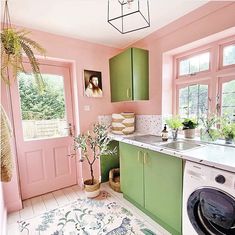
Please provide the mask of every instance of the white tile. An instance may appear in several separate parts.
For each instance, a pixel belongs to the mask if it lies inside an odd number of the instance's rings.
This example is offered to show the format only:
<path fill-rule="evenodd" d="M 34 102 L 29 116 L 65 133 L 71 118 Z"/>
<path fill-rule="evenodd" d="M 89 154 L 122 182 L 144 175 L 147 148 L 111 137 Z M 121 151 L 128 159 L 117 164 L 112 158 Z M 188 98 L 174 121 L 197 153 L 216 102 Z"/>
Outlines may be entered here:
<path fill-rule="evenodd" d="M 59 191 L 56 191 L 52 193 L 59 206 L 62 206 L 67 204 L 68 202 L 69 204 L 69 200 L 68 199 L 64 194 L 62 190 L 57 190 Z"/>
<path fill-rule="evenodd" d="M 48 212 L 48 210 L 52 210 L 58 207 L 58 204 L 54 197 L 52 193 L 47 193 L 49 194 L 42 195 L 42 198 L 44 202 L 45 206 L 47 210 Z"/>
<path fill-rule="evenodd" d="M 45 205 L 41 196 L 37 196 L 39 197 L 32 198 L 31 201 L 34 214 L 34 215 L 38 215 L 45 212 L 46 210 L 46 209 Z"/>
<path fill-rule="evenodd" d="M 19 211 L 15 211 L 17 212 L 13 212 L 9 214 L 8 213 L 7 222 L 9 225 L 15 223 L 20 220 L 20 216 Z"/>
<path fill-rule="evenodd" d="M 7 231 L 7 235 L 25 235 L 25 233 L 20 233 L 19 228 L 19 227 L 18 223 L 14 223 L 10 225 L 8 225 Z"/>
<path fill-rule="evenodd" d="M 23 201 L 23 208 L 24 209 L 20 210 L 20 216 L 21 220 L 27 219 L 32 217 L 34 214 L 33 207 L 32 209 L 31 199 L 26 199 L 28 200 Z"/>
<path fill-rule="evenodd" d="M 70 188 L 75 192 L 78 197 L 82 195 L 84 195 L 84 191 L 77 185 L 75 185 Z"/>
<path fill-rule="evenodd" d="M 61 190 L 63 191 L 63 192 L 70 202 L 77 200 L 78 196 L 71 188 L 66 188 Z"/>

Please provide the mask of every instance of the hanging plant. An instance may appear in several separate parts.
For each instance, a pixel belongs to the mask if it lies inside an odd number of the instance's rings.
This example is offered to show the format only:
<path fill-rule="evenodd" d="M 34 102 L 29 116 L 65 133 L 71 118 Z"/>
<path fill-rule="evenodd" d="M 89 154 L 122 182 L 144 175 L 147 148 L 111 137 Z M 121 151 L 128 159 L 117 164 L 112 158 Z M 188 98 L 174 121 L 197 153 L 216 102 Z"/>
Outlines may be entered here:
<path fill-rule="evenodd" d="M 23 59 L 25 55 L 28 60 L 32 69 L 32 73 L 34 74 L 36 82 L 40 91 L 44 89 L 45 85 L 42 77 L 40 71 L 39 64 L 34 54 L 36 52 L 41 55 L 45 55 L 45 49 L 36 42 L 28 37 L 29 32 L 25 30 L 19 30 L 12 28 L 10 18 L 8 6 L 8 1 L 6 1 L 5 4 L 4 14 L 3 25 L 1 33 L 1 77 L 5 82 L 9 84 L 10 82 L 9 76 L 9 72 L 12 71 L 14 79 L 19 72 L 25 72 L 23 64 Z"/>

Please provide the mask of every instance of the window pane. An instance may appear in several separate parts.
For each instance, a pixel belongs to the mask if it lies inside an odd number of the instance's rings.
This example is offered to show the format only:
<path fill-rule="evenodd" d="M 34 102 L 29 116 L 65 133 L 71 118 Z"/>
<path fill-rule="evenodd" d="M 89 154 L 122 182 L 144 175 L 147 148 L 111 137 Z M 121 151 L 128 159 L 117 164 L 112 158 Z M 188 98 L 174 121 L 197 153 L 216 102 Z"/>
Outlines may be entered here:
<path fill-rule="evenodd" d="M 42 75 L 46 85 L 46 89 L 43 93 L 39 93 L 36 85 L 34 76 L 31 74 L 27 74 L 21 73 L 18 75 L 19 83 L 19 88 L 21 105 L 22 119 L 23 132 L 25 140 L 43 138 L 58 137 L 67 136 L 68 132 L 66 128 L 67 126 L 66 113 L 65 109 L 64 82 L 63 77 L 58 75 L 44 74 Z"/>
<path fill-rule="evenodd" d="M 235 80 L 232 80 L 232 81 L 225 83 L 222 86 L 222 115 L 228 115 L 228 117 L 232 118 L 235 113 Z"/>
<path fill-rule="evenodd" d="M 200 85 L 199 94 L 199 116 L 201 116 L 203 114 L 207 113 L 208 109 L 208 85 Z"/>
<path fill-rule="evenodd" d="M 199 56 L 195 56 L 195 57 L 190 58 L 190 74 L 192 74 L 198 72 L 199 72 Z"/>
<path fill-rule="evenodd" d="M 179 63 L 179 76 L 186 75 L 197 73 L 203 71 L 209 70 L 210 58 L 210 54 L 211 53 L 207 52 L 189 58 L 185 60 L 181 60 Z"/>
<path fill-rule="evenodd" d="M 200 71 L 204 71 L 209 70 L 210 54 L 209 52 L 205 53 L 204 53 L 199 56 L 199 69 Z"/>
<path fill-rule="evenodd" d="M 189 74 L 189 60 L 184 60 L 180 61 L 180 67 L 179 65 L 180 69 L 179 75 L 185 75 Z"/>
<path fill-rule="evenodd" d="M 230 45 L 223 48 L 223 64 L 224 66 L 229 65 L 235 64 L 235 45 Z"/>
<path fill-rule="evenodd" d="M 179 89 L 179 115 L 184 118 L 187 117 L 196 118 L 198 119 L 202 114 L 206 114 L 208 109 L 208 85 L 201 85 L 197 84 L 199 85 L 193 85 L 183 88 Z"/>

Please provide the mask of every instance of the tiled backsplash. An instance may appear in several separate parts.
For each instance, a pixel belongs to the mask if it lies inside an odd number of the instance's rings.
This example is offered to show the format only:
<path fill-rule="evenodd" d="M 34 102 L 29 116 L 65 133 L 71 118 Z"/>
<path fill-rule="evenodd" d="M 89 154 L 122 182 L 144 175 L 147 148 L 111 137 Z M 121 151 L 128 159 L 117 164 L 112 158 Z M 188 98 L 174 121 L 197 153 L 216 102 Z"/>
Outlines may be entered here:
<path fill-rule="evenodd" d="M 162 130 L 162 116 L 160 115 L 136 115 L 136 131 L 142 133 L 146 133 L 151 134 L 160 135 Z M 111 115 L 101 115 L 103 116 L 98 116 L 98 121 L 106 125 L 111 125 L 112 118 Z"/>

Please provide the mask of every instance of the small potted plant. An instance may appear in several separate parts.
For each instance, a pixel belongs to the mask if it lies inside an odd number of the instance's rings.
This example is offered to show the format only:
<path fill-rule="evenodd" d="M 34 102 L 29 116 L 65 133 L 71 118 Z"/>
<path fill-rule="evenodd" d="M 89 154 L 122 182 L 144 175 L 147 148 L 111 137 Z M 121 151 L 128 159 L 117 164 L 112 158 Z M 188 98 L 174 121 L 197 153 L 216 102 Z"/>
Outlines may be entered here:
<path fill-rule="evenodd" d="M 195 136 L 195 129 L 198 125 L 198 123 L 195 119 L 189 118 L 185 118 L 183 122 L 182 121 L 184 133 L 185 138 L 194 138 Z"/>
<path fill-rule="evenodd" d="M 171 118 L 170 118 L 166 120 L 166 122 L 169 127 L 170 129 L 171 127 L 172 135 L 173 140 L 177 140 L 178 135 L 178 131 L 181 126 L 182 126 L 182 122 L 178 116 L 176 116 Z"/>
<path fill-rule="evenodd" d="M 109 144 L 111 140 L 108 137 L 108 129 L 106 125 L 101 124 L 97 123 L 98 124 L 94 124 L 92 132 L 88 131 L 87 133 L 78 135 L 77 137 L 74 137 L 74 145 L 75 149 L 81 149 L 82 156 L 81 157 L 80 161 L 82 162 L 86 160 L 89 166 L 91 178 L 84 181 L 84 187 L 87 197 L 92 198 L 98 196 L 100 192 L 100 184 L 98 180 L 94 178 L 94 171 L 93 166 L 97 159 L 102 155 L 112 155 L 116 153 L 116 148 L 112 149 L 113 150 L 109 149 Z"/>
<path fill-rule="evenodd" d="M 220 129 L 221 136 L 222 135 L 225 139 L 225 143 L 228 144 L 232 144 L 234 140 L 235 136 L 235 123 L 230 123 L 230 121 L 226 118 L 222 118 Z"/>
<path fill-rule="evenodd" d="M 208 115 L 204 117 L 201 117 L 200 119 L 202 127 L 200 130 L 200 139 L 203 141 L 213 141 L 217 140 L 220 134 L 219 133 L 218 129 L 216 127 L 219 122 L 219 118 L 216 115 L 212 114 L 213 115 Z"/>

